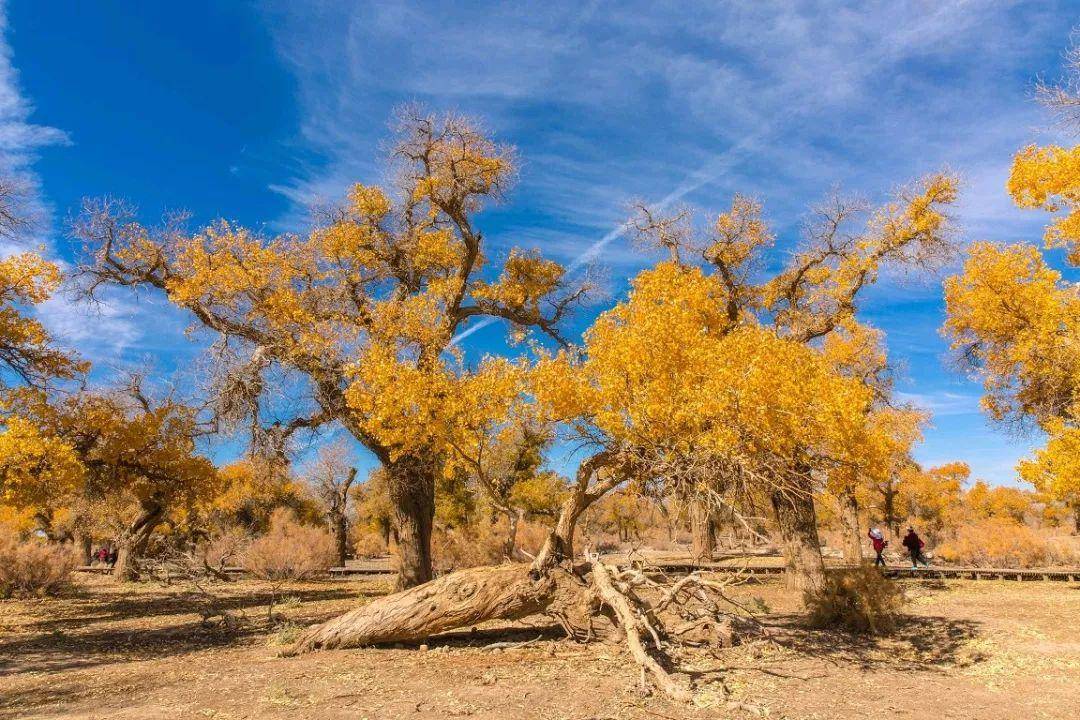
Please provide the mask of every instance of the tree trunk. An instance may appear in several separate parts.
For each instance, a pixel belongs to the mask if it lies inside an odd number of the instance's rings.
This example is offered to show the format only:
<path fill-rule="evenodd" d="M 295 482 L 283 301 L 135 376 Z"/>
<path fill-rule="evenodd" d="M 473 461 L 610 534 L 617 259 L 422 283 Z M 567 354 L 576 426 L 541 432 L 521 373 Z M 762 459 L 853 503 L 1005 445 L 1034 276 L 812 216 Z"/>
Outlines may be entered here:
<path fill-rule="evenodd" d="M 506 513 L 508 518 L 508 529 L 507 536 L 504 547 L 504 553 L 506 557 L 512 560 L 517 559 L 517 536 L 520 524 L 524 517 L 524 510 L 509 508 Z"/>
<path fill-rule="evenodd" d="M 716 526 L 714 517 L 708 506 L 700 501 L 694 500 L 690 505 L 692 544 L 691 552 L 695 562 L 711 562 L 714 558 L 716 542 Z"/>
<path fill-rule="evenodd" d="M 495 619 L 517 619 L 540 612 L 553 600 L 556 584 L 551 575 L 535 575 L 528 564 L 515 563 L 474 568 L 454 572 L 421 586 L 399 592 L 358 608 L 314 628 L 303 636 L 285 653 L 291 655 L 316 649 L 346 648 L 398 642 L 419 642 L 434 634 Z"/>
<path fill-rule="evenodd" d="M 408 589 L 432 580 L 431 538 L 435 507 L 435 482 L 436 462 L 415 456 L 404 456 L 388 466 L 389 495 L 393 511 L 393 519 L 397 545 L 398 578 L 397 583 L 399 589 Z"/>
<path fill-rule="evenodd" d="M 564 502 L 555 526 L 532 564 L 515 563 L 461 570 L 416 587 L 377 599 L 366 605 L 308 630 L 283 654 L 292 655 L 320 648 L 340 648 L 397 642 L 417 642 L 437 633 L 494 619 L 517 619 L 548 610 L 566 626 L 573 625 L 571 617 L 582 608 L 589 608 L 587 588 L 573 573 L 566 570 L 573 555 L 573 534 L 577 520 L 589 505 L 617 485 L 617 478 L 606 479 L 590 492 L 587 482 L 608 457 L 602 453 L 583 463 L 579 469 L 577 486 Z"/>
<path fill-rule="evenodd" d="M 811 493 L 785 493 L 774 491 L 770 498 L 780 536 L 786 564 L 786 585 L 790 588 L 805 590 L 817 589 L 824 583 L 824 567 L 817 530 L 815 510 Z"/>
<path fill-rule="evenodd" d="M 842 531 L 842 548 L 845 562 L 854 565 L 860 564 L 863 558 L 862 553 L 862 537 L 859 522 L 859 506 L 856 497 L 851 492 L 843 492 L 839 498 L 839 514 Z"/>
<path fill-rule="evenodd" d="M 89 565 L 92 561 L 92 539 L 90 535 L 79 531 L 75 531 L 73 539 L 73 546 L 81 565 Z"/>
<path fill-rule="evenodd" d="M 347 521 L 345 513 L 339 510 L 332 513 L 331 519 L 332 531 L 337 557 L 337 565 L 344 568 L 348 555 L 348 544 Z"/>
<path fill-rule="evenodd" d="M 138 580 L 138 568 L 136 562 L 142 558 L 154 530 L 164 513 L 164 508 L 159 505 L 144 505 L 141 514 L 119 539 L 117 559 L 113 569 L 114 578 L 123 581 Z"/>
<path fill-rule="evenodd" d="M 1076 501 L 1078 502 L 1074 502 L 1072 506 L 1074 518 L 1074 534 L 1080 535 L 1080 501 Z"/>

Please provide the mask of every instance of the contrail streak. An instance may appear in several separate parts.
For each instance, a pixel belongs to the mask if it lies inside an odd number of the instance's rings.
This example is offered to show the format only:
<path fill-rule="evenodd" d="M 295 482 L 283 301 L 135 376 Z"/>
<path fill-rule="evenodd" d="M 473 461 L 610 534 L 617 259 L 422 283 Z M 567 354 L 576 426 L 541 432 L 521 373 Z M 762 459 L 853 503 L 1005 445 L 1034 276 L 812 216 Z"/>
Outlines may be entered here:
<path fill-rule="evenodd" d="M 686 178 L 682 183 L 664 197 L 648 206 L 651 211 L 662 211 L 692 192 L 713 181 L 729 168 L 733 163 L 735 156 L 757 143 L 767 132 L 763 129 L 746 137 L 717 156 Z M 630 228 L 630 221 L 625 221 L 591 244 L 567 265 L 567 273 L 574 272 L 598 256 L 606 246 L 624 234 Z M 479 320 L 453 337 L 450 344 L 457 344 L 476 332 L 496 322 L 496 318 L 488 316 Z"/>

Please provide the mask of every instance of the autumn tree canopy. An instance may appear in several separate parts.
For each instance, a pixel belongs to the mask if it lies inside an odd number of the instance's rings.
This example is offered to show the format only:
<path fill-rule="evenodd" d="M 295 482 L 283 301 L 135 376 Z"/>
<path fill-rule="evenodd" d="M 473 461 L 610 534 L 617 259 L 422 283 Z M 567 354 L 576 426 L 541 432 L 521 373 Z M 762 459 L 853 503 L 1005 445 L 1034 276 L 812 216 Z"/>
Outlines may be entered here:
<path fill-rule="evenodd" d="M 215 351 L 224 375 L 218 383 L 222 416 L 231 423 L 265 427 L 261 410 L 278 387 L 267 382 L 276 372 L 295 377 L 306 386 L 306 400 L 272 428 L 278 438 L 333 422 L 341 425 L 386 467 L 399 544 L 401 581 L 408 586 L 431 579 L 429 547 L 435 483 L 451 452 L 449 441 L 464 418 L 483 412 L 503 413 L 507 401 L 477 402 L 479 396 L 497 397 L 513 372 L 506 359 L 467 365 L 452 342 L 456 334 L 481 315 L 503 319 L 518 333 L 533 328 L 561 342 L 559 323 L 584 296 L 584 286 L 572 286 L 561 267 L 531 251 L 512 250 L 495 278 L 481 273 L 489 258 L 475 215 L 488 203 L 499 200 L 515 173 L 513 154 L 459 116 L 432 117 L 410 109 L 402 114 L 392 155 L 399 171 L 394 189 L 356 184 L 342 205 L 325 211 L 311 231 L 270 237 L 224 220 L 190 233 L 173 218 L 158 229 L 138 223 L 122 205 L 110 202 L 90 203 L 76 229 L 88 251 L 79 275 L 90 294 L 107 285 L 154 288 L 192 315 L 198 326 L 216 335 Z"/>
<path fill-rule="evenodd" d="M 1021 243 L 1008 245 L 983 242 L 972 244 L 961 273 L 945 281 L 946 320 L 943 330 L 964 367 L 983 381 L 985 392 L 982 403 L 991 419 L 1038 427 L 1050 436 L 1046 446 L 1018 467 L 1022 476 L 1080 512 L 1080 489 L 1076 485 L 1071 456 L 1080 415 L 1080 291 L 1075 283 L 1065 280 L 1036 245 Z M 1053 213 L 1042 240 L 1046 250 L 1063 248 L 1068 266 L 1080 266 L 1080 145 L 1069 148 L 1055 145 L 1040 147 L 1032 145 L 1020 150 L 1015 157 L 1006 189 L 1019 207 Z M 1039 96 L 1066 120 L 1075 119 L 1076 96 L 1074 90 L 1080 71 L 1074 50 L 1069 67 L 1073 84 L 1058 88 L 1042 87 Z M 1074 131 L 1080 129 L 1070 122 L 1065 125 Z"/>

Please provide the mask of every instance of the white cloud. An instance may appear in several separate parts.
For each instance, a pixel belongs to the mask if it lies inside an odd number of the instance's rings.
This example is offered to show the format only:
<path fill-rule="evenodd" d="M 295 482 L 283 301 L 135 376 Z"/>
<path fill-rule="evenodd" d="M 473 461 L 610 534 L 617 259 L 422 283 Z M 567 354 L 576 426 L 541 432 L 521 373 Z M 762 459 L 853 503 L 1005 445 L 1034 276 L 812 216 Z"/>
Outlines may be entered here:
<path fill-rule="evenodd" d="M 1011 206 L 1002 186 L 1015 148 L 1035 139 L 1044 120 L 1030 99 L 1032 81 L 1041 72 L 1053 73 L 1053 58 L 1068 42 L 1069 3 L 1004 3 L 974 0 L 846 3 L 821 1 L 696 4 L 665 1 L 521 4 L 491 3 L 366 3 L 326 0 L 312 6 L 269 0 L 263 5 L 280 55 L 297 80 L 303 145 L 318 158 L 275 186 L 300 209 L 313 198 L 337 197 L 350 181 L 380 181 L 379 144 L 387 138 L 386 119 L 393 105 L 417 99 L 437 109 L 452 108 L 482 117 L 501 139 L 518 144 L 524 167 L 509 210 L 497 209 L 481 219 L 497 252 L 516 244 L 537 248 L 572 265 L 596 259 L 624 277 L 649 260 L 621 237 L 629 200 L 685 203 L 719 211 L 736 191 L 757 195 L 780 236 L 773 265 L 793 246 L 806 208 L 836 185 L 872 199 L 917 176 L 949 166 L 962 174 L 966 192 L 956 214 L 970 234 L 1004 241 L 1038 236 L 1039 218 Z M 918 375 L 944 372 L 937 364 L 948 348 L 935 331 L 940 322 L 940 288 L 936 281 L 902 287 L 888 274 L 864 303 L 906 355 L 924 364 Z M 946 437 L 951 423 L 977 419 L 977 386 L 963 383 L 964 392 L 907 396 L 934 411 Z M 481 328 L 477 322 L 459 340 Z"/>

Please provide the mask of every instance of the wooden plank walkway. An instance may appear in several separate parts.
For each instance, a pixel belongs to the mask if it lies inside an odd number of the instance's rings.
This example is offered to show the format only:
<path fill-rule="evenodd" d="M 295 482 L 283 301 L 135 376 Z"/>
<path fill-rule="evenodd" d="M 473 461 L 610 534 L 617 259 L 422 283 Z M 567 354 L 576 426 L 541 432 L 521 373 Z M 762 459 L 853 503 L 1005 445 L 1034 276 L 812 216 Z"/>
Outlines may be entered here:
<path fill-rule="evenodd" d="M 1058 581 L 1069 582 L 1080 581 L 1080 568 L 1064 569 L 1018 569 L 955 567 L 921 567 L 914 569 L 907 566 L 889 566 L 884 569 L 885 576 L 901 579 L 927 579 L 998 580 L 1033 581 Z M 741 567 L 729 564 L 660 562 L 649 565 L 670 574 L 688 573 L 699 570 L 717 573 L 737 573 L 751 577 L 784 574 L 785 566 L 774 564 Z M 837 565 L 828 569 L 837 569 L 850 566 Z"/>
<path fill-rule="evenodd" d="M 887 576 L 899 579 L 929 579 L 1045 581 L 1080 582 L 1080 568 L 1064 569 L 1014 569 L 934 566 L 915 569 L 905 566 L 894 566 L 886 567 L 884 572 Z M 700 570 L 716 573 L 737 573 L 749 577 L 782 575 L 786 568 L 780 564 L 753 564 L 744 566 L 730 563 L 700 563 L 661 560 L 648 563 L 650 567 L 669 574 L 683 574 Z M 354 560 L 348 561 L 344 567 L 330 568 L 329 574 L 334 577 L 390 575 L 396 572 L 389 557 Z M 83 566 L 75 569 L 80 572 L 107 574 L 112 573 L 112 568 L 105 566 Z M 224 569 L 231 574 L 242 574 L 245 570 L 236 566 Z"/>

